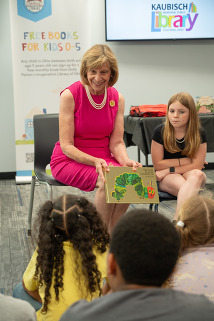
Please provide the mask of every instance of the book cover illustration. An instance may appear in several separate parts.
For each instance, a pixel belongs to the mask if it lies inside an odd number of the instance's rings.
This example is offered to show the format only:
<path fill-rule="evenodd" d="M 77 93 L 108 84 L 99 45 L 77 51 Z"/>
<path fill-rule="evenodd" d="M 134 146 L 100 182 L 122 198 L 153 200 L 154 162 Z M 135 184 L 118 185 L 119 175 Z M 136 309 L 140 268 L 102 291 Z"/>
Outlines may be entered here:
<path fill-rule="evenodd" d="M 212 96 L 197 96 L 196 99 L 196 107 L 198 112 L 201 113 L 214 113 L 214 97 Z"/>
<path fill-rule="evenodd" d="M 140 167 L 134 172 L 131 167 L 117 167 L 109 166 L 110 172 L 104 172 L 105 180 L 106 203 L 134 203 L 155 204 L 159 204 L 159 200 L 157 184 L 156 180 L 155 171 L 153 167 Z"/>

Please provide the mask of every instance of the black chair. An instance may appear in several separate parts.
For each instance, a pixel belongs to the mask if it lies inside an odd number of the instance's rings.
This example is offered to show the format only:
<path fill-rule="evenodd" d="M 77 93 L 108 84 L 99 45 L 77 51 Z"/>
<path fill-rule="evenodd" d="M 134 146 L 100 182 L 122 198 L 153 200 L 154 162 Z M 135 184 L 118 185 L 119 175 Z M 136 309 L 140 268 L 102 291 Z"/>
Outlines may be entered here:
<path fill-rule="evenodd" d="M 175 200 L 177 200 L 177 196 L 175 196 L 166 192 L 160 191 L 158 191 L 160 203 L 161 202 Z M 160 204 L 151 204 L 149 206 L 150 211 L 151 210 L 153 210 L 153 205 L 154 205 L 154 211 L 157 212 L 158 212 L 158 205 Z"/>
<path fill-rule="evenodd" d="M 36 180 L 47 185 L 48 193 L 48 199 L 52 199 L 52 186 L 67 186 L 57 181 L 50 175 L 46 174 L 46 168 L 48 164 L 50 164 L 51 155 L 56 142 L 59 140 L 59 114 L 42 114 L 40 115 L 35 115 L 33 119 L 34 131 L 34 169 L 35 175 L 32 176 L 30 199 L 28 219 L 28 235 L 31 235 L 31 224 L 33 208 L 34 195 Z"/>

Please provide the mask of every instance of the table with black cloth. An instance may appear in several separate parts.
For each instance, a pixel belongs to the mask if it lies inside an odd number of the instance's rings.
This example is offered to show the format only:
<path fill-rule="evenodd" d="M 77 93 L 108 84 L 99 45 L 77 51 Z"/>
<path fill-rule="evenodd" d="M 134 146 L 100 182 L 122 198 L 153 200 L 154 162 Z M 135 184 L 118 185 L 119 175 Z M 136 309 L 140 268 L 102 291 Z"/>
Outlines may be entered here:
<path fill-rule="evenodd" d="M 148 166 L 148 155 L 151 154 L 151 138 L 153 134 L 155 127 L 160 124 L 164 122 L 165 117 L 133 117 L 127 114 L 124 118 L 124 140 L 126 147 L 133 146 L 137 146 L 138 150 L 138 160 L 140 163 L 140 151 L 142 151 L 145 156 L 146 160 L 146 166 Z M 205 129 L 207 138 L 207 152 L 214 152 L 214 113 L 210 114 L 199 114 L 200 121 L 203 128 Z"/>

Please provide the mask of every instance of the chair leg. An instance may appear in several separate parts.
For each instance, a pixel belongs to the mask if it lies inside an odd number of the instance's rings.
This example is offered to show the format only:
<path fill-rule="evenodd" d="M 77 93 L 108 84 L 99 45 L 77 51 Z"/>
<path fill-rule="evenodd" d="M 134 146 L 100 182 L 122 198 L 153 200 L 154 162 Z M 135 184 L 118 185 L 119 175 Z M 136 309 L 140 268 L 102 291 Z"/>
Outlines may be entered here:
<path fill-rule="evenodd" d="M 30 201 L 29 207 L 28 220 L 28 236 L 32 235 L 31 234 L 31 226 L 32 216 L 33 208 L 34 194 L 36 179 L 36 177 L 34 176 L 32 176 L 31 186 Z"/>
<path fill-rule="evenodd" d="M 151 210 L 153 210 L 153 205 L 154 205 L 154 211 L 157 212 L 158 212 L 158 204 L 154 204 L 149 204 L 149 210 L 153 211 Z"/>
<path fill-rule="evenodd" d="M 48 200 L 52 200 L 53 196 L 52 186 L 47 183 L 45 184 L 47 184 L 48 196 Z"/>
<path fill-rule="evenodd" d="M 158 204 L 155 204 L 154 208 L 155 212 L 159 213 L 158 212 Z"/>

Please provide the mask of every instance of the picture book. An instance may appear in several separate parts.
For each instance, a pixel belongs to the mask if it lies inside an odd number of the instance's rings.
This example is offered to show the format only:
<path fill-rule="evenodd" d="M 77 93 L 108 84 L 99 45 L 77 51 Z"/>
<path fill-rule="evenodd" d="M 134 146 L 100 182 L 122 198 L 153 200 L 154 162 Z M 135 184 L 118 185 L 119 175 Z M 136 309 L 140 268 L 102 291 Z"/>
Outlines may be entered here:
<path fill-rule="evenodd" d="M 201 113 L 214 113 L 214 96 L 197 96 L 196 99 L 196 107 L 198 112 Z"/>
<path fill-rule="evenodd" d="M 109 166 L 110 171 L 108 172 L 104 171 L 105 181 L 106 203 L 134 203 L 155 204 L 159 204 L 159 200 L 158 191 L 155 173 L 154 167 L 140 167 L 135 171 L 130 167 L 119 167 Z"/>

